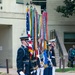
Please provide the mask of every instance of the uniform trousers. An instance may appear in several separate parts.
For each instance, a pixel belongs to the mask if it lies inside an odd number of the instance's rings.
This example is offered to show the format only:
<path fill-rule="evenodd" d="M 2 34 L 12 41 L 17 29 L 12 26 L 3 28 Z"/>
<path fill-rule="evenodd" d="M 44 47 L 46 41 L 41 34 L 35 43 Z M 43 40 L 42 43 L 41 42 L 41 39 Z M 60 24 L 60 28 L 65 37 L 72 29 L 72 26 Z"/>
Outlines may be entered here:
<path fill-rule="evenodd" d="M 43 75 L 44 73 L 44 67 L 41 67 L 37 69 L 37 74 L 35 75 Z"/>
<path fill-rule="evenodd" d="M 52 67 L 48 67 L 44 69 L 44 75 L 52 75 Z"/>

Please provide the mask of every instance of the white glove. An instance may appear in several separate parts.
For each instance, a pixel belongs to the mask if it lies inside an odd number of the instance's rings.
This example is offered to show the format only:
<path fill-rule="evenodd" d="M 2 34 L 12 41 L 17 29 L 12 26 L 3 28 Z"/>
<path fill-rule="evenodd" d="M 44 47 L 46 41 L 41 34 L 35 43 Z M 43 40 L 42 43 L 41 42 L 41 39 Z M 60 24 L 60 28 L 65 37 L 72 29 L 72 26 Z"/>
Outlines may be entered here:
<path fill-rule="evenodd" d="M 51 59 L 50 58 L 46 58 L 50 61 L 51 63 Z"/>
<path fill-rule="evenodd" d="M 51 66 L 53 66 L 52 62 L 50 58 L 47 59 L 50 61 Z"/>
<path fill-rule="evenodd" d="M 20 75 L 25 75 L 23 71 L 20 71 Z"/>

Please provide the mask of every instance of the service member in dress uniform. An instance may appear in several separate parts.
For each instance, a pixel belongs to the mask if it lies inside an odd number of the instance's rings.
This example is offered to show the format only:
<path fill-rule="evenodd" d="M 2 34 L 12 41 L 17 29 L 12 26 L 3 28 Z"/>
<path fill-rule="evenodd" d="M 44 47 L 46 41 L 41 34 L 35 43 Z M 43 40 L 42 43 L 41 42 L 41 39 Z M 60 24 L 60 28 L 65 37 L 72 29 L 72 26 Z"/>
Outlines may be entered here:
<path fill-rule="evenodd" d="M 51 39 L 53 40 L 50 40 L 50 43 L 49 48 L 51 49 L 49 49 L 52 54 L 52 60 L 53 66 L 56 66 L 55 56 L 54 47 L 55 49 L 55 44 L 56 40 L 55 39 Z"/>
<path fill-rule="evenodd" d="M 50 43 L 47 45 L 49 46 L 48 55 L 48 61 L 49 59 L 48 68 L 48 75 L 55 75 L 55 67 L 54 69 L 55 64 L 54 66 L 55 61 L 52 61 L 53 57 L 52 48 L 52 44 Z"/>
<path fill-rule="evenodd" d="M 17 54 L 17 60 L 16 58 L 17 65 L 17 69 L 18 75 L 30 75 L 29 72 L 30 72 L 29 67 L 29 57 L 28 44 L 28 37 L 20 37 L 21 42 L 22 44 L 20 48 L 18 49 Z M 26 61 L 26 65 L 25 63 Z M 25 61 L 25 62 L 24 63 L 24 61 Z M 28 64 L 28 65 L 27 66 L 27 64 Z"/>

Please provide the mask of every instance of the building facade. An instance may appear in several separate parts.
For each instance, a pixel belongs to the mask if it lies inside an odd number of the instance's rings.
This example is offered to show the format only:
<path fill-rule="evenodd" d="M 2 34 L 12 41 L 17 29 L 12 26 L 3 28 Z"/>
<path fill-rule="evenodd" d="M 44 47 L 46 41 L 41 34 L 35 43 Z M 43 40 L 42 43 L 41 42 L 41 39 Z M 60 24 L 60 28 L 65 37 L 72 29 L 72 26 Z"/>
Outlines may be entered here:
<path fill-rule="evenodd" d="M 75 23 L 74 18 L 75 20 L 75 15 L 68 17 L 70 18 L 66 18 L 62 16 L 61 17 L 62 13 L 55 12 L 57 11 L 55 10 L 57 6 L 61 5 L 59 6 L 64 5 L 63 1 L 65 0 L 47 0 L 47 5 L 48 19 L 49 33 L 49 38 L 50 36 L 50 31 L 54 29 L 56 30 L 61 37 L 60 37 L 65 46 L 66 46 L 67 50 L 71 47 L 72 47 L 73 44 L 75 44 Z"/>
<path fill-rule="evenodd" d="M 21 34 L 25 31 L 26 27 L 25 28 L 26 22 L 25 16 L 26 12 L 26 8 L 27 6 L 26 5 L 27 1 L 26 0 L 22 1 L 24 0 L 0 0 L 0 67 L 6 67 L 6 59 L 8 59 L 9 68 L 10 67 L 14 67 L 12 68 L 16 67 L 16 59 L 17 49 L 20 47 L 21 43 L 19 37 L 20 39 Z M 37 9 L 39 14 L 41 13 L 40 10 L 41 12 L 40 6 L 36 6 L 34 5 L 36 9 Z M 23 2 L 23 3 L 20 2 L 24 1 Z"/>

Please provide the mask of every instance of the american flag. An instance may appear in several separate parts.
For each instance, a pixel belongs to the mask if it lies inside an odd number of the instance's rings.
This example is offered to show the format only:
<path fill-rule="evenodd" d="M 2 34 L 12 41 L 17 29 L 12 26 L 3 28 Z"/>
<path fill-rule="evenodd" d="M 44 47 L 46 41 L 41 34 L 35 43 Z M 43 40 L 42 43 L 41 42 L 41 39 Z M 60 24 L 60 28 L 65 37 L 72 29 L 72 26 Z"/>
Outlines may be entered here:
<path fill-rule="evenodd" d="M 30 54 L 30 59 L 32 57 L 33 51 L 32 46 L 32 42 L 30 32 L 30 18 L 29 13 L 30 13 L 28 8 L 27 7 L 26 19 L 26 32 L 28 36 L 29 42 L 29 46 L 28 47 Z"/>
<path fill-rule="evenodd" d="M 30 53 L 30 58 L 33 54 L 32 42 L 30 34 L 30 31 L 28 31 L 28 34 L 29 44 L 28 48 Z"/>

